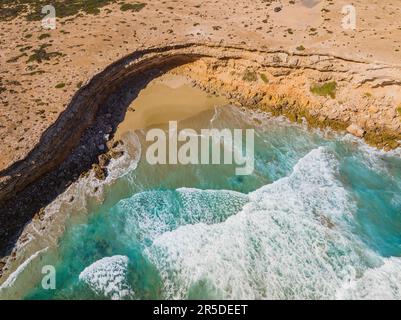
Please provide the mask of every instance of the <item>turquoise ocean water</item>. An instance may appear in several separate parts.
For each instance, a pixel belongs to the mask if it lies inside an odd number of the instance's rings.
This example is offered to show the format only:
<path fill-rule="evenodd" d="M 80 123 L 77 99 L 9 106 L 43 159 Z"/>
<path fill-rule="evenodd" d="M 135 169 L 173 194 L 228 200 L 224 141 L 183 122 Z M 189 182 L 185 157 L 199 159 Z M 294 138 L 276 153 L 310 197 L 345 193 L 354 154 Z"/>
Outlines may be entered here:
<path fill-rule="evenodd" d="M 44 290 L 40 283 L 24 294 L 26 299 L 192 299 L 196 298 L 249 299 L 320 299 L 401 298 L 401 158 L 396 152 L 386 153 L 370 148 L 350 136 L 309 130 L 301 125 L 291 124 L 281 119 L 267 119 L 265 115 L 256 120 L 257 114 L 245 113 L 234 108 L 221 108 L 182 122 L 180 126 L 194 128 L 255 128 L 255 172 L 249 176 L 236 176 L 232 165 L 150 166 L 144 158 L 144 132 L 136 132 L 142 147 L 142 157 L 135 169 L 127 172 L 106 190 L 106 201 L 90 212 L 87 220 L 70 222 L 59 243 L 57 263 L 57 290 Z"/>

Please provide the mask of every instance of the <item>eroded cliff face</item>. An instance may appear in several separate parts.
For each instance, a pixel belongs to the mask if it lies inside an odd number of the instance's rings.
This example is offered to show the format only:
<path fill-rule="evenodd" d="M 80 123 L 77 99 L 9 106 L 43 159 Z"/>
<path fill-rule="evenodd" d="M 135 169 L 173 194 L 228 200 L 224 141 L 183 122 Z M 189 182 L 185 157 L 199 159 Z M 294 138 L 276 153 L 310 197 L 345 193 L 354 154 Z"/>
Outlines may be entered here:
<path fill-rule="evenodd" d="M 211 93 L 218 92 L 227 96 L 233 104 L 245 107 L 257 108 L 278 115 L 284 115 L 293 121 L 301 121 L 305 118 L 311 127 L 331 127 L 335 129 L 347 131 L 366 140 L 371 145 L 387 150 L 399 147 L 401 135 L 401 115 L 400 102 L 401 96 L 400 67 L 375 64 L 359 61 L 352 61 L 331 56 L 314 54 L 310 55 L 294 54 L 283 52 L 259 52 L 245 58 L 231 59 L 221 59 L 205 58 L 179 68 L 175 72 L 190 76 L 201 88 Z"/>
<path fill-rule="evenodd" d="M 45 131 L 36 147 L 30 152 L 26 158 L 15 163 L 1 172 L 0 181 L 0 203 L 14 195 L 36 180 L 62 163 L 78 145 L 83 134 L 95 121 L 98 113 L 108 98 L 125 84 L 131 80 L 138 85 L 143 81 L 142 74 L 158 68 L 162 69 L 191 61 L 196 53 L 186 52 L 185 46 L 174 48 L 158 48 L 137 52 L 112 64 L 94 77 L 76 93 L 64 112 L 60 116 L 54 124 Z M 119 119 L 111 119 L 109 125 L 111 126 Z M 115 127 L 105 131 L 111 133 Z M 91 151 L 91 155 L 96 154 L 96 151 Z M 75 165 L 80 166 L 79 161 Z"/>
<path fill-rule="evenodd" d="M 173 69 L 175 73 L 183 74 L 193 79 L 194 84 L 211 93 L 224 94 L 233 104 L 268 111 L 276 115 L 284 114 L 294 121 L 306 119 L 311 126 L 330 126 L 336 129 L 347 130 L 354 134 L 365 137 L 367 141 L 377 146 L 388 149 L 397 147 L 401 138 L 401 67 L 346 59 L 339 57 L 321 54 L 304 54 L 300 52 L 257 50 L 251 48 L 221 46 L 217 44 L 191 43 L 160 47 L 155 47 L 133 53 L 114 63 L 96 75 L 78 90 L 65 110 L 58 119 L 43 135 L 40 141 L 25 159 L 15 163 L 0 173 L 1 233 L 2 252 L 8 253 L 6 245 L 18 235 L 22 227 L 43 207 L 49 203 L 84 172 L 90 169 L 93 164 L 103 160 L 97 156 L 111 152 L 113 143 L 112 137 L 119 122 L 123 120 L 126 108 L 142 87 L 159 74 Z M 99 164 L 93 168 L 97 170 L 107 165 Z M 127 90 L 134 91 L 127 95 Z"/>
<path fill-rule="evenodd" d="M 200 44 L 187 44 L 168 47 L 154 48 L 134 53 L 121 60 L 116 62 L 98 74 L 78 91 L 62 115 L 43 135 L 40 142 L 26 158 L 1 172 L 0 201 L 21 190 L 27 185 L 62 162 L 77 144 L 84 131 L 92 124 L 101 105 L 122 83 L 141 77 L 141 73 L 151 69 L 164 68 L 169 65 L 185 65 L 177 71 L 193 78 L 199 85 L 211 92 L 216 91 L 224 94 L 237 104 L 252 107 L 256 106 L 275 113 L 283 113 L 296 120 L 304 115 L 312 124 L 327 125 L 342 128 L 355 124 L 367 133 L 368 141 L 385 148 L 393 148 L 398 146 L 397 140 L 401 131 L 401 125 L 398 104 L 401 104 L 401 66 L 394 66 L 355 61 L 327 55 L 291 53 L 280 51 L 258 51 L 245 48 L 224 47 Z"/>

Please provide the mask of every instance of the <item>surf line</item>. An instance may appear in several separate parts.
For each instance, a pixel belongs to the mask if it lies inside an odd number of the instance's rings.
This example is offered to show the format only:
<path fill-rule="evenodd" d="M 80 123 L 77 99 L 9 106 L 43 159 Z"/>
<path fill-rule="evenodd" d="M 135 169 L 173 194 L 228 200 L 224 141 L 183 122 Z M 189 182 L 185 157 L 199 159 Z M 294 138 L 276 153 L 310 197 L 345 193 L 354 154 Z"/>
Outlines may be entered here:
<path fill-rule="evenodd" d="M 193 165 L 200 164 L 204 165 L 211 164 L 215 165 L 218 164 L 233 165 L 233 161 L 237 166 L 235 170 L 236 175 L 249 175 L 253 173 L 254 169 L 254 129 L 219 129 L 213 128 L 201 129 L 199 133 L 193 129 L 183 129 L 178 131 L 177 121 L 169 121 L 169 126 L 168 133 L 159 128 L 152 128 L 146 133 L 146 142 L 154 142 L 147 148 L 146 155 L 146 159 L 150 165 L 180 164 L 184 165 L 193 164 Z M 245 145 L 243 142 L 244 130 L 245 132 Z M 224 154 L 222 162 L 222 153 Z"/>

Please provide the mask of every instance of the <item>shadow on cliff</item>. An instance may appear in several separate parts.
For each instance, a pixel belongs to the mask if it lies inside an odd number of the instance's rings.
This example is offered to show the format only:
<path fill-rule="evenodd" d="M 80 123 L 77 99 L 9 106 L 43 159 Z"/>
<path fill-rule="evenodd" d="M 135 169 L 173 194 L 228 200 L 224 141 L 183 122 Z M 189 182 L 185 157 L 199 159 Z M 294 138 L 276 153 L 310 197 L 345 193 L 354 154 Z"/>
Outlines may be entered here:
<path fill-rule="evenodd" d="M 60 135 L 60 127 L 72 128 L 64 124 L 70 121 L 76 121 L 71 115 L 71 111 L 74 107 L 74 102 L 87 98 L 87 88 L 81 88 L 63 113 L 59 117 L 55 123 L 44 132 L 39 142 L 26 158 L 14 164 L 5 170 L 0 171 L 0 180 L 6 177 L 12 186 L 13 181 L 18 181 L 20 168 L 24 170 L 41 170 L 39 177 L 25 186 L 18 192 L 9 187 L 12 193 L 11 197 L 0 202 L 0 258 L 10 255 L 25 225 L 31 221 L 33 217 L 62 193 L 84 172 L 90 169 L 94 163 L 98 163 L 98 156 L 108 151 L 106 141 L 113 137 L 118 125 L 124 118 L 128 107 L 138 94 L 151 80 L 168 71 L 180 65 L 194 61 L 200 57 L 194 56 L 182 57 L 171 59 L 166 63 L 153 65 L 148 69 L 129 77 L 114 87 L 111 82 L 112 91 L 103 99 L 101 104 L 96 107 L 96 114 L 88 119 L 82 119 L 83 123 L 89 122 L 72 144 L 68 144 L 65 151 L 66 155 L 59 159 L 53 161 L 58 164 L 49 167 L 43 166 L 36 168 L 34 159 L 38 159 L 38 155 L 45 158 L 45 162 L 52 163 L 51 155 L 45 152 L 46 148 L 42 146 L 47 144 L 47 148 L 51 147 L 55 136 Z M 74 140 L 73 134 L 64 132 L 71 135 L 70 140 Z M 76 127 L 82 123 L 74 123 Z M 99 91 L 99 95 L 104 93 Z"/>

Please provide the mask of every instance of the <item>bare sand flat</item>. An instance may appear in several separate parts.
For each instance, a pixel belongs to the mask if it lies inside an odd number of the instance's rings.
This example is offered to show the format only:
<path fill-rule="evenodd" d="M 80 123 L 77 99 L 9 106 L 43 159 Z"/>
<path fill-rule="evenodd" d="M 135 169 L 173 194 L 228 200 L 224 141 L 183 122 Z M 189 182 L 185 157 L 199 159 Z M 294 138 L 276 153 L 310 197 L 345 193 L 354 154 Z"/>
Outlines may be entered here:
<path fill-rule="evenodd" d="M 170 121 L 180 121 L 200 113 L 203 111 L 227 104 L 227 100 L 223 97 L 209 95 L 203 91 L 192 86 L 190 81 L 185 77 L 168 73 L 150 82 L 146 88 L 141 91 L 139 95 L 131 104 L 127 111 L 124 121 L 119 125 L 115 134 L 115 138 L 119 139 L 128 131 L 132 131 L 145 128 Z"/>

